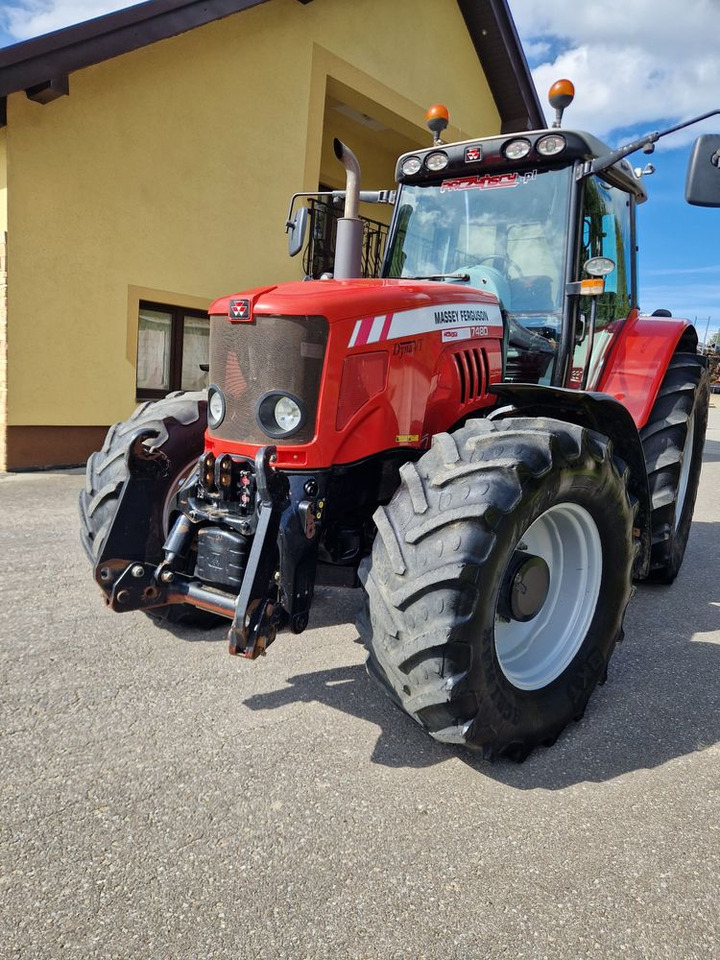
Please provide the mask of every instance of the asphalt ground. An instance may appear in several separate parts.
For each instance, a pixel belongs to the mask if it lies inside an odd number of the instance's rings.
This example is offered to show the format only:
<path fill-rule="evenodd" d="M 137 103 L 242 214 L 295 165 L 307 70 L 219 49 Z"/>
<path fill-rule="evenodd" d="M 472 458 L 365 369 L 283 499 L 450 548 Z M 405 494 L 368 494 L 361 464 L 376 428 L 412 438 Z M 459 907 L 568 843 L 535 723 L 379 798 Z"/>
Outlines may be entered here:
<path fill-rule="evenodd" d="M 493 765 L 434 742 L 389 704 L 364 673 L 364 652 L 352 623 L 359 597 L 350 591 L 320 590 L 309 630 L 300 637 L 282 635 L 264 658 L 253 663 L 227 656 L 223 630 L 174 636 L 139 614 L 116 615 L 104 609 L 78 542 L 75 502 L 83 477 L 72 473 L 10 475 L 0 479 L 1 634 L 0 773 L 0 956 L 14 958 L 436 958 L 720 957 L 720 398 L 714 398 L 699 500 L 684 569 L 673 587 L 640 587 L 626 617 L 626 640 L 612 659 L 609 682 L 597 691 L 582 722 L 572 725 L 552 748 L 538 750 L 521 766 L 504 760 Z"/>

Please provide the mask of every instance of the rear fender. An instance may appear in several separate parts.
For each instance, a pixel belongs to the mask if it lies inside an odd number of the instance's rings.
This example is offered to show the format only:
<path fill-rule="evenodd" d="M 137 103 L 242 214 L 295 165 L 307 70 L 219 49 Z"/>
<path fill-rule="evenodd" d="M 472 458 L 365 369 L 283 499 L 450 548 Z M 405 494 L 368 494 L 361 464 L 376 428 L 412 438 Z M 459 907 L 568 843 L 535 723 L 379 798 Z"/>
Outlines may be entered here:
<path fill-rule="evenodd" d="M 698 338 L 695 329 L 688 320 L 674 318 L 635 316 L 627 321 L 617 335 L 597 386 L 598 392 L 612 396 L 628 409 L 637 428 L 641 429 L 647 422 L 671 358 L 676 351 L 696 353 Z"/>
<path fill-rule="evenodd" d="M 491 418 L 518 416 L 546 417 L 580 425 L 604 435 L 612 441 L 615 454 L 628 466 L 628 490 L 637 508 L 635 519 L 635 536 L 639 549 L 634 562 L 633 575 L 640 579 L 647 574 L 650 558 L 650 496 L 645 459 L 638 430 L 630 413 L 622 403 L 610 396 L 597 392 L 585 392 L 563 388 L 530 384 L 501 383 L 490 387 L 504 405 L 491 414 Z"/>

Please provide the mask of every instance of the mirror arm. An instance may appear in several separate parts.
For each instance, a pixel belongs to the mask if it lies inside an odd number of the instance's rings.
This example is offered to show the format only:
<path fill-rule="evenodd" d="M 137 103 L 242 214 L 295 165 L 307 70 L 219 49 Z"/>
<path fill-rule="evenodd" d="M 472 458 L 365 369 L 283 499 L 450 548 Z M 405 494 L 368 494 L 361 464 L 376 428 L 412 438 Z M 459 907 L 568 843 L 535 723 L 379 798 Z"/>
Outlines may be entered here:
<path fill-rule="evenodd" d="M 597 174 L 607 169 L 630 154 L 656 142 L 661 138 L 714 116 L 720 115 L 720 110 L 714 110 L 671 127 L 663 131 L 657 131 L 646 135 L 614 151 L 607 155 L 585 163 L 582 168 L 580 176 L 584 177 L 593 174 Z"/>
<path fill-rule="evenodd" d="M 285 225 L 285 231 L 289 232 L 293 227 L 293 212 L 295 203 L 299 198 L 308 197 L 328 197 L 335 201 L 345 200 L 345 190 L 334 190 L 332 191 L 321 191 L 299 192 L 292 195 Z M 360 202 L 376 204 L 395 204 L 397 190 L 391 189 L 389 190 L 365 191 L 361 190 L 359 194 Z"/>

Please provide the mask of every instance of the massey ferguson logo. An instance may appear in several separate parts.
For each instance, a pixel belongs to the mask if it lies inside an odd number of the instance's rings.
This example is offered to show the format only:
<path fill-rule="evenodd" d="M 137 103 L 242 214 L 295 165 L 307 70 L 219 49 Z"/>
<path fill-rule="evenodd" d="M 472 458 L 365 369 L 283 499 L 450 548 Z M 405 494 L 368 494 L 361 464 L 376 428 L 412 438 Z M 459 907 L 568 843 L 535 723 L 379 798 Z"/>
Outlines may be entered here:
<path fill-rule="evenodd" d="M 248 321 L 251 315 L 250 310 L 250 299 L 232 299 L 229 303 L 229 307 L 228 316 L 231 321 Z"/>

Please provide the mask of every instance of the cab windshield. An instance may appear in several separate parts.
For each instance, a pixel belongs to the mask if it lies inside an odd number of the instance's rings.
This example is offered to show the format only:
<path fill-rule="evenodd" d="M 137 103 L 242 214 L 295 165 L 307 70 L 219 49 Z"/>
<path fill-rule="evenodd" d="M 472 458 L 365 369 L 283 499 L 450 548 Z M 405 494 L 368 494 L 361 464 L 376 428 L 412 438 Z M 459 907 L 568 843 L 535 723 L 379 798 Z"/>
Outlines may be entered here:
<path fill-rule="evenodd" d="M 497 295 L 508 317 L 511 344 L 516 341 L 523 354 L 544 354 L 547 362 L 537 371 L 524 370 L 521 378 L 545 382 L 551 375 L 552 359 L 560 334 L 564 293 L 564 274 L 572 167 L 560 169 L 453 178 L 431 185 L 403 185 L 398 201 L 395 227 L 385 263 L 385 276 L 394 278 L 427 277 L 462 282 Z"/>

